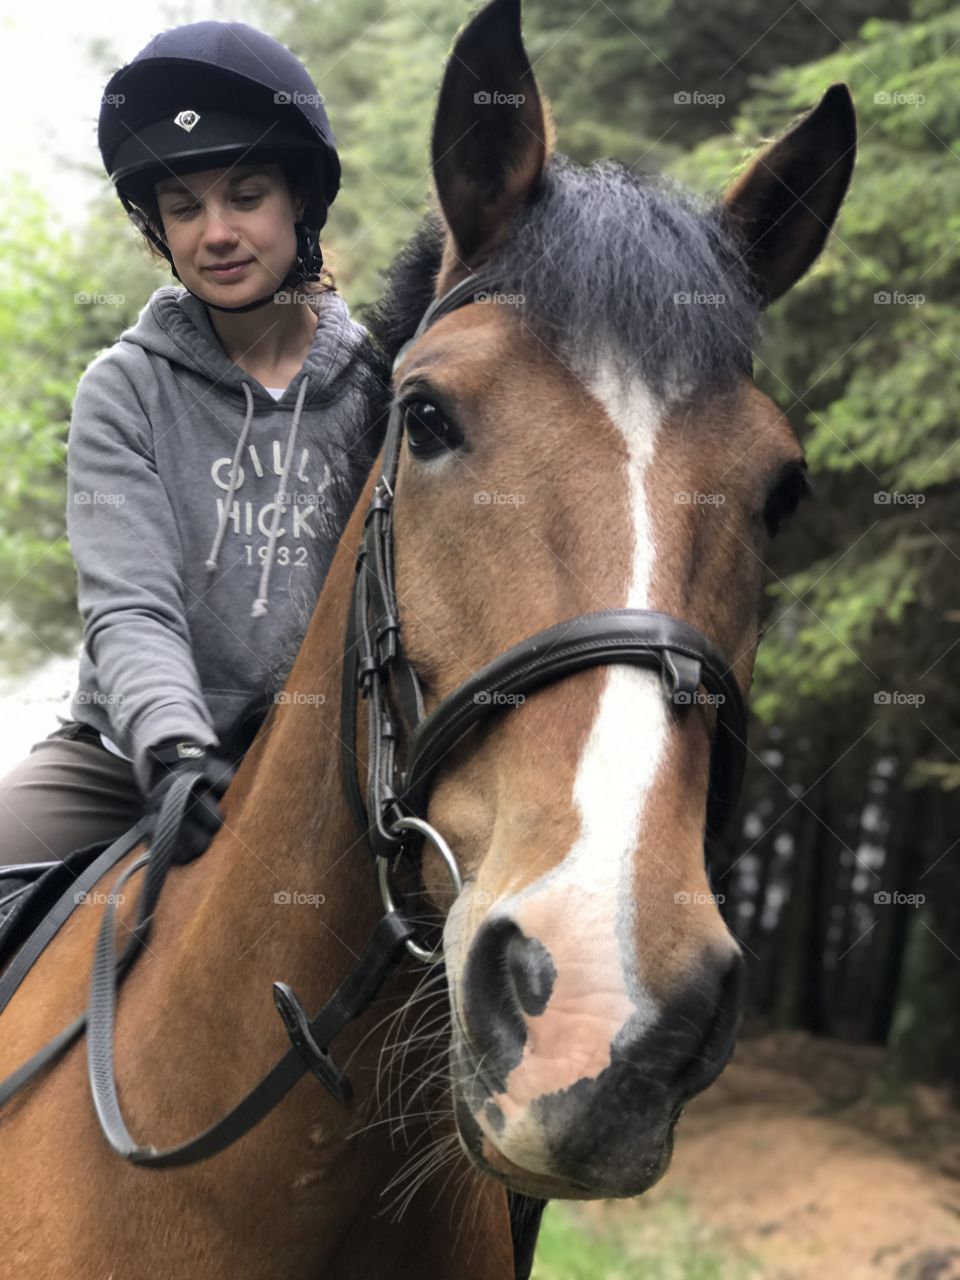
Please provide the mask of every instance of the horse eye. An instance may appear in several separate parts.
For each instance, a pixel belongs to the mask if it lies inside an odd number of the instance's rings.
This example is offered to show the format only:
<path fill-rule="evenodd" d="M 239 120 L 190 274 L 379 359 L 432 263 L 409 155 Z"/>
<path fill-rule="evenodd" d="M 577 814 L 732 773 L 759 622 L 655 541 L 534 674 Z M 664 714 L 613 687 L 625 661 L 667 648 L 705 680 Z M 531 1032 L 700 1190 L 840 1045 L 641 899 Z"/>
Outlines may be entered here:
<path fill-rule="evenodd" d="M 802 498 L 811 492 L 811 487 L 807 478 L 805 462 L 792 466 L 777 480 L 768 495 L 762 514 L 762 518 L 768 535 L 773 538 L 794 514 Z"/>
<path fill-rule="evenodd" d="M 407 401 L 403 407 L 403 425 L 412 451 L 416 454 L 423 456 L 454 448 L 459 442 L 459 437 L 455 428 L 434 403 L 423 400 Z"/>

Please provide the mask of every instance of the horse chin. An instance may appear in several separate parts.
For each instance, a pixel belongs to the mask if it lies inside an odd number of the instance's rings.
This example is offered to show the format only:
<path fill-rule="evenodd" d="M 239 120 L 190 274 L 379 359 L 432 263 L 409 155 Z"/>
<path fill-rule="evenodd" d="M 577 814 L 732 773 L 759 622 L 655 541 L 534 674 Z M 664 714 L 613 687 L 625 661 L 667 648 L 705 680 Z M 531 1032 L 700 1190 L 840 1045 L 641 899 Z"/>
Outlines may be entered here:
<path fill-rule="evenodd" d="M 463 1099 L 455 1099 L 455 1110 L 457 1134 L 461 1147 L 477 1170 L 499 1182 L 513 1192 L 544 1199 L 584 1200 L 628 1198 L 642 1194 L 654 1186 L 666 1173 L 672 1158 L 675 1128 L 681 1109 L 677 1110 L 670 1119 L 659 1151 L 645 1161 L 629 1182 L 615 1186 L 592 1186 L 567 1177 L 524 1168 L 514 1163 L 497 1147 L 480 1127 L 468 1105 Z"/>

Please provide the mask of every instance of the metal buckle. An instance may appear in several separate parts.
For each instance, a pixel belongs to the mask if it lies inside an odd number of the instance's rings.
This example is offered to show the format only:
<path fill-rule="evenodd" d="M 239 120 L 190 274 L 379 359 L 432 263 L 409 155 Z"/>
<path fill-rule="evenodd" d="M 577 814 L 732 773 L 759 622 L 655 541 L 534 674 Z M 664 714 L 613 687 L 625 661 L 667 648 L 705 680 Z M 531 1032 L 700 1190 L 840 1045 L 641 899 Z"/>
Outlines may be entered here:
<path fill-rule="evenodd" d="M 372 492 L 370 502 L 364 517 L 364 525 L 365 529 L 376 515 L 381 514 L 386 516 L 390 514 L 394 497 L 394 493 L 385 476 L 381 475 L 380 479 Z"/>
<path fill-rule="evenodd" d="M 463 883 L 456 859 L 448 844 L 437 830 L 424 820 L 411 816 L 405 816 L 395 820 L 392 828 L 416 831 L 431 843 L 444 860 L 457 896 L 462 891 Z M 395 912 L 399 910 L 394 900 L 389 878 L 391 864 L 387 858 L 382 857 L 378 859 L 377 877 L 384 909 L 388 912 Z M 422 947 L 412 939 L 408 939 L 405 944 L 409 952 L 416 958 L 428 964 L 436 964 L 443 960 L 444 956 L 442 945 L 432 952 Z M 402 857 L 402 852 L 395 861 Z"/>

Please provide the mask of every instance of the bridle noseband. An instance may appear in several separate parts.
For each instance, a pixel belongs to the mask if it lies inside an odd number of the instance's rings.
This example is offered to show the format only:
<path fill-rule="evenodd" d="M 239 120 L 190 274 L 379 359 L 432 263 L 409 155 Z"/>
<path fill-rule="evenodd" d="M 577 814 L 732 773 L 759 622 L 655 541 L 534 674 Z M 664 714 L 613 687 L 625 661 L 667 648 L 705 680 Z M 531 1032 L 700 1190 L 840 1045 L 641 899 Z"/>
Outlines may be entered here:
<path fill-rule="evenodd" d="M 366 513 L 346 636 L 341 697 L 341 763 L 346 798 L 371 852 L 380 863 L 381 887 L 385 881 L 384 863 L 410 851 L 414 842 L 427 833 L 440 838 L 425 821 L 431 783 L 438 766 L 469 730 L 489 715 L 517 703 L 517 697 L 574 672 L 605 663 L 625 663 L 660 670 L 665 697 L 677 709 L 694 704 L 702 685 L 716 709 L 716 728 L 712 743 L 706 832 L 708 840 L 719 835 L 738 799 L 745 765 L 746 711 L 740 690 L 722 654 L 703 633 L 673 616 L 648 610 L 612 609 L 589 613 L 556 624 L 519 642 L 475 672 L 426 715 L 419 680 L 403 649 L 395 584 L 392 518 L 403 426 L 402 406 L 394 402 L 386 430 L 381 471 Z M 412 339 L 402 347 L 394 362 L 394 371 L 407 350 L 440 318 L 500 287 L 496 278 L 474 273 L 429 306 Z M 365 800 L 357 776 L 357 693 L 368 705 L 368 766 Z M 402 764 L 398 760 L 399 723 L 387 698 L 390 686 L 404 724 L 406 740 Z M 440 960 L 443 951 L 428 952 L 410 941 L 407 945 L 421 959 Z M 403 820 L 419 818 L 417 826 Z"/>

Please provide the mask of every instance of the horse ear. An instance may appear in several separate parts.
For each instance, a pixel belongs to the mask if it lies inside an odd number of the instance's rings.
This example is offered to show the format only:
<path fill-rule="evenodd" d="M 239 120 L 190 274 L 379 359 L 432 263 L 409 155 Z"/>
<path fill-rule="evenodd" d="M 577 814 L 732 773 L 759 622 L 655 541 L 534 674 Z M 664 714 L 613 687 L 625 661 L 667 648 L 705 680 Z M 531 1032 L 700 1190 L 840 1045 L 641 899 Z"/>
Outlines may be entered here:
<path fill-rule="evenodd" d="M 809 269 L 822 248 L 844 198 L 853 169 L 856 147 L 856 117 L 847 85 L 837 82 L 826 91 L 818 105 L 758 156 L 725 195 L 723 202 L 746 245 L 745 257 L 766 306 L 785 293 Z"/>
<path fill-rule="evenodd" d="M 468 23 L 455 42 L 441 85 L 432 138 L 433 170 L 439 201 L 454 243 L 452 248 L 465 266 L 472 267 L 491 253 L 516 212 L 536 194 L 551 145 L 546 112 L 521 36 L 519 0 L 492 0 Z"/>

